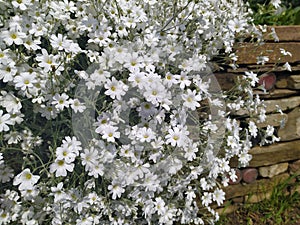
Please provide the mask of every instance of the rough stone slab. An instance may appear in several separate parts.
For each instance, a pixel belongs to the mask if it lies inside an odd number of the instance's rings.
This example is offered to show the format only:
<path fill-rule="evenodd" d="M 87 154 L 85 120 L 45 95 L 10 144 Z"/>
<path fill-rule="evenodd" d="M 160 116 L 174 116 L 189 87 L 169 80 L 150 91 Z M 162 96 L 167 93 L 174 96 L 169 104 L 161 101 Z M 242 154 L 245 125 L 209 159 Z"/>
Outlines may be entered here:
<path fill-rule="evenodd" d="M 270 72 L 270 71 L 274 72 L 287 71 L 286 69 L 281 66 L 275 67 L 274 68 L 274 64 L 270 64 L 266 63 L 265 65 L 258 65 L 255 63 L 256 64 L 243 65 L 239 65 L 241 66 L 235 69 L 231 68 L 227 68 L 227 72 L 232 73 L 243 73 L 247 71 L 252 71 L 257 73 L 266 72 Z M 293 72 L 298 71 L 300 71 L 300 65 L 296 64 L 290 64 Z M 288 71 L 287 73 L 289 73 Z"/>
<path fill-rule="evenodd" d="M 239 206 L 235 205 L 228 205 L 228 206 L 220 208 L 218 208 L 217 207 L 216 212 L 218 212 L 219 215 L 222 215 L 232 213 L 236 211 L 237 209 L 238 211 Z"/>
<path fill-rule="evenodd" d="M 277 98 L 288 97 L 296 94 L 300 92 L 296 90 L 284 89 L 274 89 L 270 91 L 265 93 L 266 92 L 256 90 L 255 89 L 254 94 L 258 94 L 259 95 L 261 99 L 270 99 Z"/>
<path fill-rule="evenodd" d="M 264 36 L 264 40 L 269 41 L 274 41 L 274 37 L 273 39 L 272 36 L 268 35 L 271 33 L 271 29 L 274 28 L 277 35 L 279 39 L 279 42 L 294 41 L 300 41 L 300 26 L 294 25 L 295 26 L 290 25 L 292 26 L 269 26 L 267 27 L 267 31 Z"/>
<path fill-rule="evenodd" d="M 281 110 L 284 111 L 289 109 L 293 109 L 300 105 L 300 96 L 295 96 L 287 98 L 272 100 L 267 100 L 265 101 L 266 109 L 267 113 L 276 112 L 277 107 L 276 106 L 276 105 L 280 106 Z"/>
<path fill-rule="evenodd" d="M 296 140 L 296 141 L 285 142 L 281 143 L 277 143 L 269 146 L 257 147 L 252 148 L 249 152 L 252 156 L 252 160 L 250 161 L 249 166 L 254 167 L 258 167 L 271 165 L 283 162 L 286 162 L 300 159 L 300 140 Z"/>
<path fill-rule="evenodd" d="M 274 114 L 269 114 L 266 116 L 266 120 L 263 122 L 258 123 L 257 120 L 258 119 L 252 119 L 256 124 L 258 128 L 268 127 L 266 126 L 270 125 L 276 127 L 281 125 L 282 120 L 287 121 L 288 117 L 288 115 L 284 113 L 283 114 L 277 113 Z M 246 120 L 249 121 L 249 119 Z"/>
<path fill-rule="evenodd" d="M 300 160 L 296 160 L 296 161 L 289 164 L 289 173 L 293 175 L 294 174 L 300 175 Z"/>
<path fill-rule="evenodd" d="M 229 90 L 234 87 L 236 81 L 238 76 L 243 76 L 239 74 L 229 73 L 214 73 L 214 75 L 216 78 L 222 90 Z"/>
<path fill-rule="evenodd" d="M 276 176 L 270 179 L 264 179 L 258 180 L 255 182 L 251 184 L 244 184 L 246 185 L 241 184 L 228 186 L 224 188 L 224 190 L 226 194 L 226 199 L 231 199 L 237 197 L 244 196 L 252 194 L 265 192 L 272 189 L 275 186 L 281 182 L 287 179 L 288 179 L 289 175 L 288 173 L 284 173 Z"/>
<path fill-rule="evenodd" d="M 300 89 L 300 75 L 291 75 L 293 76 L 289 76 L 287 79 L 287 82 L 288 88 L 295 89 Z"/>
<path fill-rule="evenodd" d="M 238 59 L 237 64 L 255 64 L 257 63 L 257 59 L 256 57 L 261 55 L 264 56 L 268 56 L 270 60 L 266 63 L 283 63 L 287 62 L 292 63 L 300 61 L 300 42 L 291 42 L 289 43 L 266 43 L 262 45 L 260 45 L 249 43 L 242 43 L 238 45 L 236 52 Z M 287 56 L 282 55 L 280 51 L 281 48 L 284 49 L 292 54 L 292 56 L 287 55 Z"/>
<path fill-rule="evenodd" d="M 300 107 L 297 107 L 289 113 L 288 114 L 288 118 L 286 123 L 285 126 L 278 131 L 278 135 L 281 139 L 281 141 L 289 141 L 293 140 L 300 139 Z"/>
<path fill-rule="evenodd" d="M 286 172 L 288 168 L 289 164 L 287 163 L 278 163 L 280 164 L 270 165 L 272 166 L 261 167 L 259 168 L 259 172 L 260 176 L 265 177 L 271 178 L 279 174 Z"/>
<path fill-rule="evenodd" d="M 293 109 L 300 105 L 300 96 L 293 96 L 287 98 L 277 99 L 265 100 L 264 102 L 266 106 L 266 113 L 273 113 L 277 112 L 277 106 L 280 106 L 280 109 L 283 111 Z M 246 116 L 248 113 L 248 111 L 244 109 L 240 109 L 242 110 L 234 111 L 232 113 L 233 115 Z"/>
<path fill-rule="evenodd" d="M 244 196 L 239 196 L 241 197 L 237 197 L 232 199 L 231 198 L 232 202 L 237 203 L 244 203 L 245 199 L 244 200 Z"/>
<path fill-rule="evenodd" d="M 287 88 L 288 86 L 287 78 L 285 77 L 279 77 L 278 76 L 277 81 L 275 85 L 276 88 Z"/>
<path fill-rule="evenodd" d="M 245 202 L 248 203 L 257 203 L 267 199 L 271 199 L 270 198 L 272 194 L 272 191 L 267 191 L 269 192 L 264 192 L 260 193 L 252 194 L 245 196 Z"/>

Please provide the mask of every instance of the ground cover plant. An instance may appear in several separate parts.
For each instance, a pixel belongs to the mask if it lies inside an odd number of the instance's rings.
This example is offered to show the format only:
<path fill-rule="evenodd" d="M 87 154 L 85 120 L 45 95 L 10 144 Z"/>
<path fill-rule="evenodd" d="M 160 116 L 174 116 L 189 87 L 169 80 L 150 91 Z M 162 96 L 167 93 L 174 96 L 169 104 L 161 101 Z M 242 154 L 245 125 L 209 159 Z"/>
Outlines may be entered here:
<path fill-rule="evenodd" d="M 235 170 L 229 167 L 229 159 L 237 156 L 240 166 L 246 166 L 251 159 L 249 152 L 254 138 L 260 136 L 260 144 L 271 143 L 277 140 L 272 126 L 258 131 L 256 124 L 265 120 L 264 103 L 252 92 L 258 81 L 258 75 L 248 70 L 238 81 L 235 87 L 228 91 L 222 91 L 213 75 L 214 67 L 211 61 L 216 55 L 224 55 L 223 62 L 234 67 L 237 59 L 232 50 L 234 42 L 240 37 L 251 35 L 260 41 L 261 33 L 252 23 L 251 15 L 243 1 L 188 0 L 164 1 L 149 0 L 139 1 L 114 1 L 96 0 L 60 1 L 15 0 L 0 2 L 0 181 L 0 224 L 172 224 L 176 222 L 183 224 L 197 224 L 212 223 L 220 218 L 211 205 L 221 205 L 225 198 L 223 187 L 236 178 Z M 240 123 L 232 114 L 243 109 L 254 121 Z M 259 63 L 263 63 L 268 59 L 260 57 Z"/>

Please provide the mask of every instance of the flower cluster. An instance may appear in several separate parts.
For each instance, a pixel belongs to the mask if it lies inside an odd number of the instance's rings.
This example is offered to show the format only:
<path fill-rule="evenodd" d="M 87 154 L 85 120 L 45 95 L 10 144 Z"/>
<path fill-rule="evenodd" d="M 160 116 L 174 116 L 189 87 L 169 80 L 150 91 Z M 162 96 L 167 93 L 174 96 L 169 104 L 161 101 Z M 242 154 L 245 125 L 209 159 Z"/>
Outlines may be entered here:
<path fill-rule="evenodd" d="M 221 51 L 230 55 L 237 35 L 260 33 L 251 24 L 247 8 L 241 0 L 222 1 L 208 0 L 193 1 L 189 0 L 164 1 L 150 0 L 136 1 L 76 0 L 42 0 L 13 0 L 8 2 L 0 1 L 0 85 L 2 90 L 0 97 L 0 180 L 3 184 L 0 189 L 0 224 L 138 224 L 172 224 L 176 222 L 183 224 L 202 224 L 219 219 L 213 208 L 213 204 L 220 206 L 226 198 L 221 186 L 236 178 L 234 170 L 229 167 L 229 160 L 236 156 L 243 167 L 252 159 L 248 151 L 252 145 L 251 140 L 259 134 L 255 122 L 251 122 L 244 127 L 234 115 L 238 110 L 246 110 L 252 117 L 259 116 L 258 122 L 265 119 L 264 105 L 251 91 L 258 81 L 255 73 L 247 72 L 233 92 L 222 92 L 212 73 L 210 63 Z M 270 137 L 275 140 L 272 128 L 268 127 L 261 142 Z M 234 53 L 228 58 L 235 58 Z"/>

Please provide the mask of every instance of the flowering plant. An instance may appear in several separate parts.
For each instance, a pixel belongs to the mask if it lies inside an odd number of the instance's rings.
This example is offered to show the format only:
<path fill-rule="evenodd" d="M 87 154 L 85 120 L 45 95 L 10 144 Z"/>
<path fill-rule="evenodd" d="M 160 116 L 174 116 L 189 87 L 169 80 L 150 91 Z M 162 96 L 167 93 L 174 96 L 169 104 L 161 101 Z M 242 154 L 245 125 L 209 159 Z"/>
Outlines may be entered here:
<path fill-rule="evenodd" d="M 235 171 L 229 167 L 229 159 L 237 156 L 241 167 L 247 165 L 252 156 L 247 153 L 251 146 L 251 139 L 257 137 L 258 131 L 255 122 L 241 123 L 231 113 L 243 109 L 260 121 L 265 121 L 265 112 L 263 102 L 253 95 L 252 89 L 258 81 L 257 75 L 249 71 L 241 78 L 235 88 L 227 92 L 222 91 L 214 76 L 211 61 L 223 51 L 231 62 L 236 58 L 232 51 L 233 44 L 239 34 L 260 34 L 251 23 L 251 17 L 242 1 L 189 0 L 161 1 L 152 0 L 136 1 L 79 0 L 75 1 L 41 0 L 13 0 L 8 2 L 0 0 L 0 84 L 1 88 L 0 103 L 0 134 L 1 138 L 0 167 L 0 224 L 172 224 L 176 222 L 200 224 L 217 220 L 218 216 L 211 204 L 221 205 L 226 197 L 221 187 L 236 178 Z M 260 141 L 274 141 L 273 129 L 268 127 Z"/>

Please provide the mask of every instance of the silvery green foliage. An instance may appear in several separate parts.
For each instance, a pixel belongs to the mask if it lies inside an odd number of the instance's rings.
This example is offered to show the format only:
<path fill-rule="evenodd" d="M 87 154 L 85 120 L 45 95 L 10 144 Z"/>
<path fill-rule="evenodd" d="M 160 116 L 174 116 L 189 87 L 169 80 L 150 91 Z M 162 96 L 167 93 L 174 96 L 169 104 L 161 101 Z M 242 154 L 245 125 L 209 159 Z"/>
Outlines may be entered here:
<path fill-rule="evenodd" d="M 221 187 L 228 184 L 229 178 L 235 180 L 235 174 L 228 164 L 232 157 L 238 157 L 241 166 L 246 166 L 252 158 L 248 151 L 251 147 L 251 139 L 259 134 L 254 122 L 244 127 L 226 111 L 246 110 L 252 117 L 259 116 L 259 121 L 263 121 L 265 117 L 263 102 L 253 95 L 251 87 L 257 83 L 256 73 L 247 73 L 233 92 L 223 92 L 212 73 L 211 61 L 221 50 L 230 55 L 236 37 L 248 34 L 259 35 L 258 31 L 252 26 L 248 11 L 242 1 L 189 0 L 159 1 L 154 0 L 134 1 L 83 1 L 14 0 L 9 2 L 0 1 L 0 82 L 1 87 L 0 132 L 1 137 L 0 170 L 1 189 L 0 206 L 0 224 L 172 224 L 176 222 L 200 224 L 211 222 L 218 219 L 217 213 L 211 208 L 212 204 L 220 206 L 226 197 Z M 268 137 L 275 139 L 272 128 L 268 127 L 262 142 Z"/>

